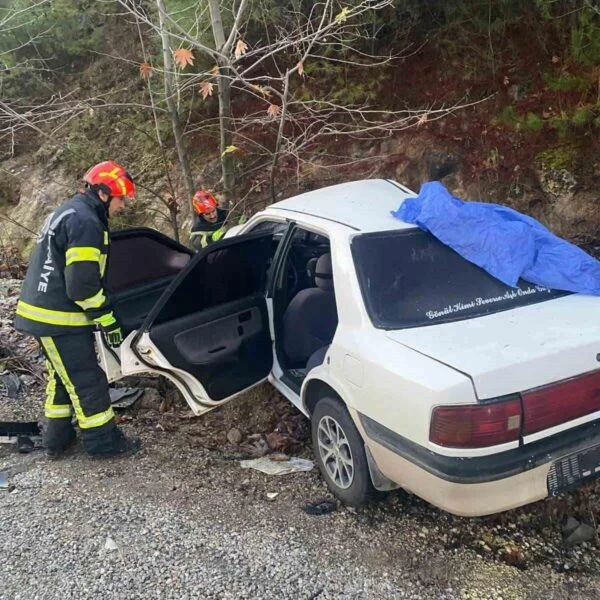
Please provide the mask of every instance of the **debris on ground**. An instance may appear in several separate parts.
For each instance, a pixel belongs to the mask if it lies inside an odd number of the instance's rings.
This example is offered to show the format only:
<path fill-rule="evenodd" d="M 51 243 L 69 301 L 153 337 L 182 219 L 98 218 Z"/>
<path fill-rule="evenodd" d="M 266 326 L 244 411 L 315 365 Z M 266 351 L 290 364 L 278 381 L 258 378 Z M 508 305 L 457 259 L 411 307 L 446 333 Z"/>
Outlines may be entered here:
<path fill-rule="evenodd" d="M 4 421 L 0 423 L 0 443 L 15 445 L 18 452 L 22 454 L 26 454 L 38 449 L 43 449 L 40 426 L 37 422 L 18 422 L 20 421 L 10 422 Z"/>
<path fill-rule="evenodd" d="M 10 398 L 17 398 L 20 389 L 22 384 L 21 380 L 17 374 L 9 371 L 3 372 L 5 373 L 0 373 L 0 396 L 4 396 Z"/>
<path fill-rule="evenodd" d="M 319 516 L 329 514 L 336 511 L 338 509 L 338 505 L 336 501 L 328 499 L 318 499 L 318 500 L 308 503 L 301 508 L 307 514 L 314 516 Z"/>
<path fill-rule="evenodd" d="M 579 521 L 573 517 L 569 517 L 563 529 L 564 539 L 565 546 L 570 546 L 590 541 L 596 537 L 596 529 L 592 526 L 586 523 Z"/>
<path fill-rule="evenodd" d="M 289 457 L 288 461 L 272 460 L 269 456 L 259 458 L 239 461 L 242 468 L 249 468 L 257 470 L 270 475 L 280 475 L 298 472 L 304 472 L 311 471 L 314 467 L 314 463 L 310 460 L 297 457 Z"/>
<path fill-rule="evenodd" d="M 124 409 L 132 407 L 136 402 L 144 393 L 143 389 L 131 387 L 114 388 L 110 387 L 109 392 L 111 405 L 115 408 L 120 409 Z"/>
<path fill-rule="evenodd" d="M 0 471 L 0 489 L 4 489 L 8 490 L 9 486 L 7 473 L 3 471 Z"/>

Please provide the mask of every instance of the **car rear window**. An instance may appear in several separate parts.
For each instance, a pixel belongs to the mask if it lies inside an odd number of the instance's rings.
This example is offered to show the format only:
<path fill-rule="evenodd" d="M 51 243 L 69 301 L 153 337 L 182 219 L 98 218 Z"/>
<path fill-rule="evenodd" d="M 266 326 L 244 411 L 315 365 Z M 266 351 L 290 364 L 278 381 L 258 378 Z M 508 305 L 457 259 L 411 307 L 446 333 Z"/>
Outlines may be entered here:
<path fill-rule="evenodd" d="M 352 252 L 365 304 L 374 325 L 379 328 L 397 329 L 451 322 L 485 315 L 565 296 L 567 292 L 552 290 L 520 280 L 517 288 L 508 287 L 440 242 L 430 234 L 418 229 L 359 235 L 352 240 Z"/>

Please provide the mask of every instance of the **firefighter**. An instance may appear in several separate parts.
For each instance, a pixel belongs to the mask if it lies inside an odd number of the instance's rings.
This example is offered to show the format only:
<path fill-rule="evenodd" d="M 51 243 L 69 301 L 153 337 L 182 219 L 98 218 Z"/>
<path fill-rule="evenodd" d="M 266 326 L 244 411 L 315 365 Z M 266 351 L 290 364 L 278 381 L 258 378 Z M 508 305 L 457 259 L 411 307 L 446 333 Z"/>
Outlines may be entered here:
<path fill-rule="evenodd" d="M 112 161 L 105 161 L 90 168 L 84 176 L 85 187 L 49 215 L 38 237 L 16 308 L 15 328 L 38 339 L 46 358 L 47 378 L 45 409 L 46 425 L 42 434 L 47 456 L 57 458 L 77 440 L 72 423 L 73 412 L 80 428 L 82 445 L 88 454 L 98 458 L 131 454 L 139 448 L 139 442 L 125 436 L 117 426 L 110 400 L 107 378 L 97 361 L 93 331 L 99 328 L 107 346 L 117 348 L 122 342 L 123 332 L 104 289 L 104 282 L 109 246 L 108 219 L 120 213 L 127 200 L 135 197 L 135 184 L 124 168 Z"/>
<path fill-rule="evenodd" d="M 204 248 L 210 243 L 218 240 L 222 238 L 226 231 L 225 223 L 228 215 L 226 210 L 220 209 L 217 201 L 213 195 L 204 190 L 198 190 L 194 195 L 192 201 L 194 210 L 193 223 L 190 235 L 190 240 L 193 247 L 197 250 Z"/>

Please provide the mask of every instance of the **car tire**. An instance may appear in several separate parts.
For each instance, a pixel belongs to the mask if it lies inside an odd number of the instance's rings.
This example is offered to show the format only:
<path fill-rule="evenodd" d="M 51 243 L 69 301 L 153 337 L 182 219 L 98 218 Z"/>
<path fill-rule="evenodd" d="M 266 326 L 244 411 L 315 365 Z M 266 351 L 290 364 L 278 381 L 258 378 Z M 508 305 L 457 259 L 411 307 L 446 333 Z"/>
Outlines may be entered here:
<path fill-rule="evenodd" d="M 374 497 L 374 490 L 371 480 L 363 441 L 343 403 L 339 399 L 331 397 L 323 397 L 316 404 L 311 420 L 313 451 L 320 470 L 329 488 L 344 504 L 355 507 L 365 504 Z"/>

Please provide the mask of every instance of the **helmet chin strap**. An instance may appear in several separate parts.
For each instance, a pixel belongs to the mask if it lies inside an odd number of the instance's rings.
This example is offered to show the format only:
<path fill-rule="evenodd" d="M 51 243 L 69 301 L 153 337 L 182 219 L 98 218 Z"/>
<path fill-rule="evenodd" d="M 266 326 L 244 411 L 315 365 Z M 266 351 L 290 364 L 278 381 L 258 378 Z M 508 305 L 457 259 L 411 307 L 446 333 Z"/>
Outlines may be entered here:
<path fill-rule="evenodd" d="M 107 218 L 110 218 L 109 207 L 113 199 L 113 196 L 109 194 L 100 186 L 96 186 L 85 183 L 85 187 L 94 193 L 102 203 L 104 207 L 106 212 Z M 109 198 L 105 201 L 101 200 L 99 194 L 100 191 L 104 192 Z"/>

